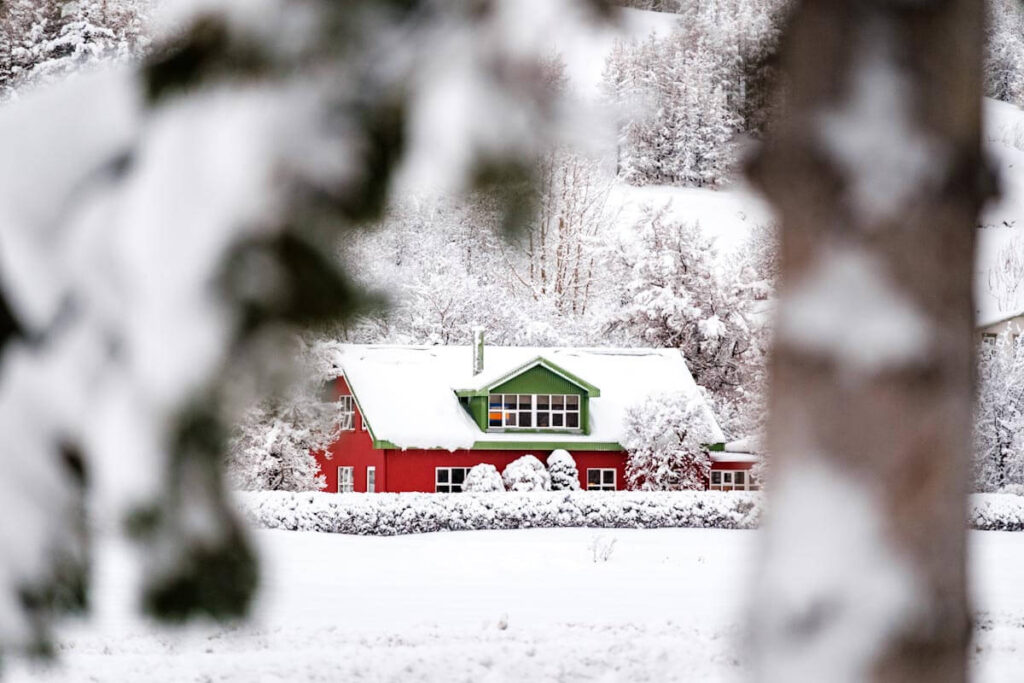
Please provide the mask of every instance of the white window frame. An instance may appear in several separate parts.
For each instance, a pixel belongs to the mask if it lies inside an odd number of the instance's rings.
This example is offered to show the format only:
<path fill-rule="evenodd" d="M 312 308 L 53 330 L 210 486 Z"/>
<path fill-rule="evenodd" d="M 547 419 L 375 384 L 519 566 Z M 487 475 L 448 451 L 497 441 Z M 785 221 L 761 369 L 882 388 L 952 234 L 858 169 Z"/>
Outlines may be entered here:
<path fill-rule="evenodd" d="M 582 408 L 583 396 L 579 394 L 487 394 L 487 431 L 530 430 L 582 432 Z M 501 425 L 491 425 L 492 413 L 499 412 L 492 409 L 492 398 L 501 396 Z M 547 415 L 548 425 L 538 426 L 538 417 L 541 413 Z M 540 397 L 546 397 L 548 408 L 542 410 L 538 408 Z M 568 415 L 576 415 L 576 427 L 567 426 Z M 523 413 L 530 415 L 530 425 L 520 425 Z M 529 396 L 529 408 L 521 408 L 521 397 Z M 576 406 L 574 410 L 568 408 L 568 399 L 571 397 L 576 399 Z M 561 415 L 563 425 L 558 426 L 553 425 L 555 415 Z M 553 408 L 555 398 L 561 398 L 562 409 Z M 506 407 L 514 396 L 516 408 Z M 514 413 L 516 424 L 511 424 L 507 421 Z"/>
<path fill-rule="evenodd" d="M 726 491 L 732 491 L 737 490 L 741 491 L 756 490 L 760 490 L 760 485 L 753 481 L 753 476 L 750 470 L 739 469 L 737 470 L 712 470 L 709 479 L 709 490 Z M 742 474 L 743 484 L 736 484 L 736 473 Z M 719 475 L 719 483 L 714 483 L 715 475 Z"/>
<path fill-rule="evenodd" d="M 615 468 L 587 468 L 586 473 L 586 482 L 588 491 L 613 491 L 617 490 L 617 472 Z M 599 477 L 600 483 L 595 485 L 591 483 L 591 472 L 600 472 Z M 611 482 L 606 481 L 606 474 L 611 473 Z"/>
<path fill-rule="evenodd" d="M 366 493 L 376 493 L 376 470 L 375 466 L 366 466 Z"/>
<path fill-rule="evenodd" d="M 354 466 L 339 466 L 337 469 L 337 479 L 338 483 L 337 488 L 338 493 L 350 493 L 354 491 Z"/>
<path fill-rule="evenodd" d="M 462 491 L 462 487 L 466 476 L 471 468 L 469 467 L 435 467 L 435 493 L 457 493 Z M 452 473 L 456 470 L 463 470 L 463 474 L 462 481 L 457 484 L 452 483 Z M 445 481 L 441 482 L 441 473 L 445 472 Z M 446 487 L 450 490 L 444 491 L 440 490 L 442 486 Z M 458 486 L 457 490 L 453 489 Z"/>
<path fill-rule="evenodd" d="M 354 431 L 355 415 L 355 405 L 354 398 L 350 395 L 344 395 L 338 397 L 339 411 L 339 423 L 341 431 Z"/>

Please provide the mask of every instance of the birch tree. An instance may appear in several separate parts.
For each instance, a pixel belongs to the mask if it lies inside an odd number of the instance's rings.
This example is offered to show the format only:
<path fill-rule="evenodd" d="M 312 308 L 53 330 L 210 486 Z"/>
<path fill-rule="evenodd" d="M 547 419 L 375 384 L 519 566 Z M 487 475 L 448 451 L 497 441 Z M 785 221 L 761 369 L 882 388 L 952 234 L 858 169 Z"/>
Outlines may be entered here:
<path fill-rule="evenodd" d="M 976 215 L 992 184 L 984 168 L 980 143 L 983 4 L 972 0 L 917 1 L 805 0 L 796 6 L 783 44 L 782 65 L 786 101 L 750 174 L 772 200 L 781 220 L 780 289 L 768 432 L 774 478 L 753 616 L 754 674 L 758 681 L 851 681 L 959 683 L 966 679 L 966 652 L 970 631 L 965 581 L 965 496 L 969 481 L 972 392 L 972 264 Z"/>

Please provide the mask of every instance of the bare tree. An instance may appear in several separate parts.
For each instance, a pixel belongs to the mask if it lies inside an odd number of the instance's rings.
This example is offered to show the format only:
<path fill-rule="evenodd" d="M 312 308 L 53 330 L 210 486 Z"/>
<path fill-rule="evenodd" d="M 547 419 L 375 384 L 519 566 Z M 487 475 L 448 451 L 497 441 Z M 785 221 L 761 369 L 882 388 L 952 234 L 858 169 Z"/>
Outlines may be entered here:
<path fill-rule="evenodd" d="M 966 649 L 970 633 L 965 581 L 965 509 L 971 429 L 972 367 L 972 265 L 975 219 L 992 184 L 982 162 L 980 126 L 983 3 L 970 0 L 922 1 L 804 0 L 794 10 L 782 52 L 786 103 L 751 174 L 773 201 L 781 219 L 780 292 L 768 435 L 775 479 L 753 622 L 755 678 L 764 681 L 960 682 L 966 680 Z"/>

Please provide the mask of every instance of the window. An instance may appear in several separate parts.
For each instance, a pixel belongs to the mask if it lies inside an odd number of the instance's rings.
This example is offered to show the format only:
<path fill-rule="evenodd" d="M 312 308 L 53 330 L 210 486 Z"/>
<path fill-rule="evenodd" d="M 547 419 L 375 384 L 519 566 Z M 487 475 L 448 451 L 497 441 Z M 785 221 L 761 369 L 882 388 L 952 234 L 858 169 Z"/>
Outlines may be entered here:
<path fill-rule="evenodd" d="M 374 493 L 376 489 L 375 488 L 375 466 L 368 466 L 366 469 L 366 482 L 367 480 L 366 489 L 366 493 Z"/>
<path fill-rule="evenodd" d="M 354 491 L 354 467 L 350 466 L 337 467 L 338 481 L 338 493 L 349 493 Z"/>
<path fill-rule="evenodd" d="M 355 405 L 352 395 L 340 396 L 338 400 L 340 413 L 339 422 L 341 431 L 354 431 Z"/>
<path fill-rule="evenodd" d="M 364 416 L 361 420 L 361 430 L 364 431 L 368 431 L 368 428 L 367 423 L 365 418 Z"/>
<path fill-rule="evenodd" d="M 612 491 L 616 490 L 616 470 L 612 468 L 587 468 L 587 490 L 605 490 Z"/>
<path fill-rule="evenodd" d="M 488 426 L 492 428 L 515 429 L 555 429 L 578 430 L 581 424 L 579 395 L 553 395 L 491 394 L 488 399 Z"/>
<path fill-rule="evenodd" d="M 435 492 L 444 493 L 454 493 L 461 492 L 465 477 L 470 468 L 462 467 L 443 468 L 439 467 L 435 469 Z"/>
<path fill-rule="evenodd" d="M 713 470 L 711 473 L 711 479 L 709 489 L 714 490 L 730 491 L 737 490 L 760 490 L 760 485 L 749 472 L 742 470 L 729 471 L 723 470 Z"/>

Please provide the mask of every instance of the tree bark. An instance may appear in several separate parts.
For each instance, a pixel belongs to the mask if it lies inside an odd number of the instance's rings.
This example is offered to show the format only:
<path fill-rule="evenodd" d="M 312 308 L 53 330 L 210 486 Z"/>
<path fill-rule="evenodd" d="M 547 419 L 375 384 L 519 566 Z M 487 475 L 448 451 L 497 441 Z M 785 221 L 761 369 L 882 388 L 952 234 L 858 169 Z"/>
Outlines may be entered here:
<path fill-rule="evenodd" d="M 784 103 L 749 174 L 770 198 L 781 220 L 780 289 L 767 441 L 773 472 L 753 618 L 753 671 L 758 681 L 851 681 L 957 683 L 965 681 L 970 622 L 965 583 L 965 513 L 972 414 L 972 278 L 976 216 L 992 185 L 981 151 L 981 58 L 984 3 L 973 0 L 804 0 L 794 9 L 782 53 Z"/>

